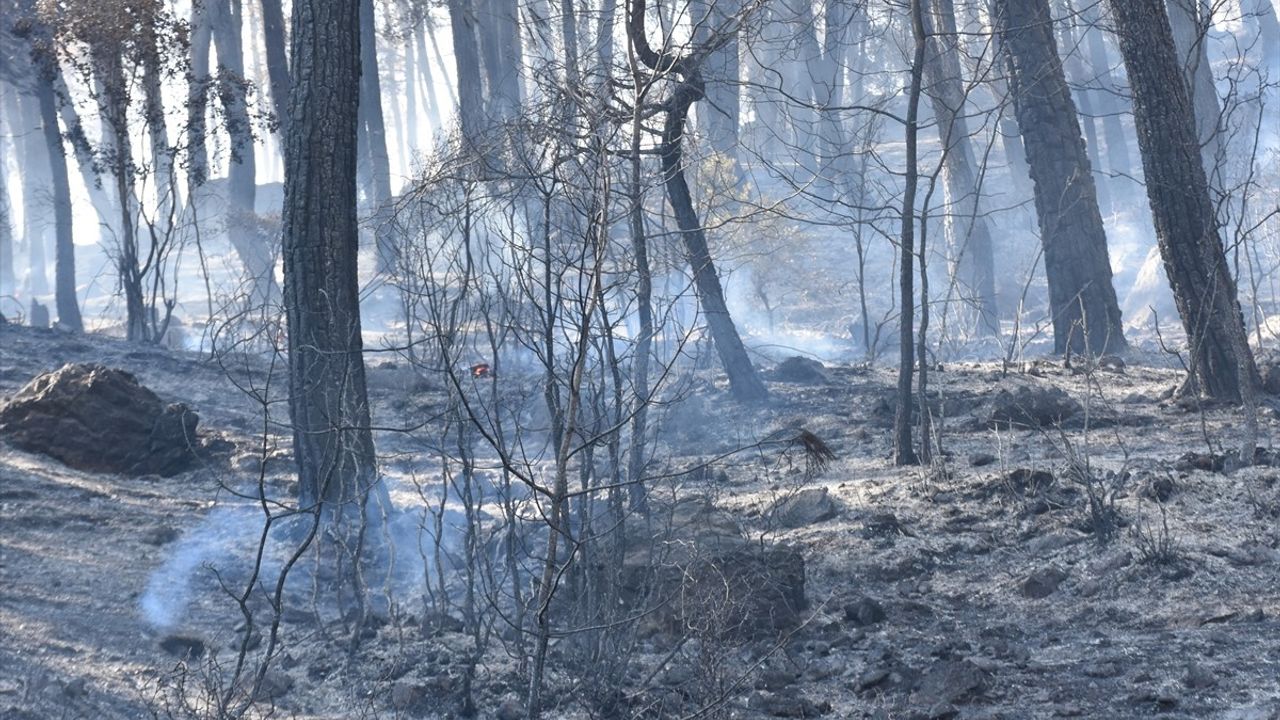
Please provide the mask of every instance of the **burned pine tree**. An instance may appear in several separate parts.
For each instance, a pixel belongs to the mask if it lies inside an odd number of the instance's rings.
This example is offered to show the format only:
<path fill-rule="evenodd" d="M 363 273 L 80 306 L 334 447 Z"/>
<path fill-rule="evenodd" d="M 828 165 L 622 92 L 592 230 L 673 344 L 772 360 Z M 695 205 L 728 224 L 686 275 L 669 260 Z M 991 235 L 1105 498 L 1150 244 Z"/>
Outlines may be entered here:
<path fill-rule="evenodd" d="M 54 84 L 57 76 L 57 57 L 52 34 L 44 24 L 34 25 L 31 41 L 31 56 L 35 73 L 35 88 L 44 139 L 49 160 L 55 231 L 55 298 L 59 325 L 74 332 L 83 332 L 83 324 L 77 296 L 71 191 L 65 149 L 60 128 Z"/>
<path fill-rule="evenodd" d="M 919 175 L 918 164 L 918 117 L 927 47 L 923 4 L 926 0 L 912 0 L 910 6 L 910 19 L 914 48 L 910 68 L 907 111 L 905 121 L 905 185 L 902 202 L 900 236 L 899 300 L 902 308 L 899 325 L 900 354 L 897 381 L 897 400 L 894 422 L 894 463 L 899 466 L 913 465 L 919 462 L 912 435 L 912 391 L 915 367 L 914 346 L 914 325 L 915 303 L 914 275 L 916 200 Z"/>
<path fill-rule="evenodd" d="M 1197 116 L 1184 75 L 1169 18 L 1161 0 L 1112 0 L 1111 5 L 1133 94 L 1135 122 L 1157 239 L 1190 349 L 1190 382 L 1188 387 L 1216 399 L 1248 402 L 1254 392 L 1256 369 L 1244 325 L 1235 282 L 1221 240 L 1197 131 Z"/>
<path fill-rule="evenodd" d="M 272 105 L 279 134 L 282 139 L 288 136 L 288 109 L 290 81 L 287 55 L 288 45 L 285 34 L 285 25 L 281 0 L 261 0 L 262 27 Z"/>
<path fill-rule="evenodd" d="M 484 99 L 479 46 L 476 31 L 476 18 L 472 5 L 464 0 L 449 0 L 448 5 L 451 27 L 458 94 L 458 121 L 463 140 L 474 148 L 482 141 L 485 129 Z"/>
<path fill-rule="evenodd" d="M 1200 0 L 1166 0 L 1168 22 L 1195 118 L 1196 136 L 1201 148 L 1205 173 L 1211 188 L 1220 187 L 1219 167 L 1225 162 L 1222 109 L 1217 94 L 1207 48 L 1208 32 L 1212 24 L 1212 8 Z"/>
<path fill-rule="evenodd" d="M 927 8 L 921 8 L 927 45 L 923 69 L 925 82 L 924 91 L 930 99 L 944 154 L 944 177 L 947 200 L 947 226 L 955 278 L 977 311 L 976 331 L 981 335 L 997 335 L 999 331 L 992 238 L 982 206 L 979 179 L 982 173 L 975 160 L 965 108 L 966 96 L 960 63 L 955 12 L 952 0 L 930 0 Z"/>
<path fill-rule="evenodd" d="M 358 230 L 356 199 L 356 140 L 360 86 L 359 61 L 360 42 L 359 3 L 354 0 L 298 0 L 293 3 L 291 57 L 294 84 L 290 94 L 290 131 L 285 148 L 285 197 L 283 222 L 284 298 L 288 331 L 291 418 L 293 422 L 294 452 L 299 472 L 299 502 L 302 509 L 346 515 L 352 506 L 363 508 L 369 491 L 377 480 L 363 360 L 357 272 Z"/>
<path fill-rule="evenodd" d="M 1107 242 L 1097 199 L 1097 194 L 1077 114 L 1058 53 L 1047 0 L 999 0 L 995 3 L 996 23 L 1008 62 L 1013 103 L 1024 144 L 1034 189 L 1054 333 L 1055 352 L 1102 354 L 1126 349 L 1121 315 L 1113 285 Z"/>
<path fill-rule="evenodd" d="M 694 207 L 685 172 L 682 145 L 686 120 L 693 104 L 705 96 L 700 64 L 706 56 L 731 36 L 728 27 L 718 28 L 708 41 L 679 56 L 667 51 L 660 53 L 652 49 L 645 34 L 646 0 L 633 0 L 628 20 L 627 30 L 639 59 L 653 72 L 664 74 L 674 87 L 664 104 L 665 116 L 659 153 L 668 200 L 673 210 L 691 269 L 698 298 L 707 320 L 714 344 L 728 378 L 733 396 L 741 400 L 752 401 L 767 398 L 768 391 L 752 363 L 727 307 L 719 276 L 711 256 L 704 228 Z"/>
<path fill-rule="evenodd" d="M 362 151 L 359 165 L 364 168 L 362 175 L 368 179 L 364 198 L 373 209 L 377 250 L 377 266 L 380 271 L 388 271 L 395 266 L 396 249 L 393 237 L 381 213 L 391 198 L 390 163 L 387 149 L 386 130 L 382 107 L 382 95 L 376 44 L 376 23 L 373 0 L 360 0 L 361 59 L 360 97 L 358 127 L 358 148 Z"/>

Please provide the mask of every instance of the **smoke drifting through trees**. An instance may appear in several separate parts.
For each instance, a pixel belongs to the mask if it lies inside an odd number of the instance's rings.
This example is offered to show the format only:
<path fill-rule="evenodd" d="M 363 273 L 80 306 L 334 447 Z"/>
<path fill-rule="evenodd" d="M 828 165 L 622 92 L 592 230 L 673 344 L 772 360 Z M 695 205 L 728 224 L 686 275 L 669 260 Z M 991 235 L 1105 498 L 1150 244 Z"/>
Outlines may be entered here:
<path fill-rule="evenodd" d="M 262 524 L 234 521 L 274 554 L 229 594 L 249 624 L 273 628 L 262 650 L 244 640 L 218 709 L 249 707 L 276 657 L 290 568 L 306 559 L 315 615 L 338 626 L 351 654 L 377 634 L 374 619 L 415 608 L 422 626 L 457 621 L 471 644 L 459 660 L 465 712 L 493 654 L 511 657 L 525 716 L 548 714 L 560 689 L 604 717 L 638 699 L 566 683 L 626 673 L 646 615 L 659 615 L 694 638 L 710 675 L 740 638 L 724 628 L 744 609 L 711 590 L 756 584 L 789 595 L 786 549 L 734 536 L 729 552 L 706 541 L 707 515 L 686 505 L 685 487 L 714 488 L 718 467 L 755 453 L 766 477 L 819 472 L 832 451 L 805 427 L 765 433 L 749 419 L 779 406 L 770 389 L 788 355 L 896 367 L 891 461 L 946 476 L 945 404 L 929 381 L 957 361 L 998 361 L 1004 374 L 1049 356 L 1087 374 L 1121 356 L 1185 369 L 1182 396 L 1240 404 L 1247 433 L 1235 461 L 1254 463 L 1261 380 L 1255 355 L 1273 349 L 1280 329 L 1279 136 L 1273 124 L 1280 32 L 1270 0 L 1205 4 L 1188 0 L 864 0 L 448 0 L 199 0 L 193 3 L 0 0 L 0 313 L 15 321 L 52 304 L 59 333 L 98 332 L 207 354 L 260 406 L 262 464 L 279 442 L 297 485 L 225 483 L 261 505 Z M 394 372 L 406 395 L 398 416 L 377 417 L 368 398 L 373 370 Z M 716 713 L 735 682 L 719 676 L 681 712 Z M 182 575 L 205 556 L 192 539 L 167 568 Z M 410 552 L 420 585 L 406 591 L 395 563 Z M 143 604 L 161 626 L 173 618 L 156 591 Z M 730 426 L 732 440 L 697 439 L 702 425 Z M 669 598 L 673 573 L 696 586 L 691 597 Z M 756 575 L 723 577 L 726 552 Z M 714 397 L 711 408 L 672 411 L 689 397 Z M 1171 294 L 1177 318 L 1156 311 L 1160 292 Z M 703 442 L 693 463 L 673 445 Z M 409 404 L 418 391 L 434 393 L 430 408 Z"/>

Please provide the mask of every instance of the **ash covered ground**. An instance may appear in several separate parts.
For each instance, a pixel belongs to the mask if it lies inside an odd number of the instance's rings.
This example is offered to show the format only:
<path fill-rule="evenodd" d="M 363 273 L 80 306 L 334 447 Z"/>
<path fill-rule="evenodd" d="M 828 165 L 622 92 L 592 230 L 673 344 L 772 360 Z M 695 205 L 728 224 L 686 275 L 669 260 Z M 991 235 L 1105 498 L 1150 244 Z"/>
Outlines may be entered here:
<path fill-rule="evenodd" d="M 1241 411 L 1172 400 L 1181 373 L 1131 357 L 1127 362 L 1071 367 L 1050 358 L 1005 369 L 999 363 L 947 363 L 929 373 L 942 453 L 929 467 L 894 468 L 890 459 L 894 374 L 888 368 L 830 364 L 806 383 L 773 381 L 768 405 L 737 405 L 713 372 L 691 373 L 684 394 L 665 409 L 664 461 L 678 470 L 765 438 L 804 429 L 822 439 L 837 457 L 817 470 L 789 464 L 772 444 L 731 454 L 654 492 L 696 502 L 717 522 L 736 523 L 750 538 L 798 551 L 804 562 L 804 607 L 787 630 L 742 640 L 637 634 L 623 675 L 611 678 L 612 710 L 586 704 L 582 680 L 554 669 L 570 638 L 552 642 L 546 712 L 553 717 L 733 717 L 930 718 L 1167 717 L 1280 718 L 1280 469 L 1272 463 L 1279 426 L 1275 396 L 1264 399 L 1259 466 L 1232 469 Z M 252 501 L 235 494 L 259 481 L 284 497 L 292 492 L 283 386 L 268 386 L 272 367 L 261 357 L 229 362 L 99 337 L 0 327 L 0 396 L 11 396 L 34 376 L 74 361 L 126 369 L 167 402 L 183 402 L 199 414 L 204 448 L 192 468 L 169 477 L 80 472 L 46 456 L 0 445 L 0 718 L 199 717 L 245 644 L 260 652 L 262 637 L 247 639 L 241 611 L 230 594 L 244 578 L 262 524 Z M 520 716 L 521 670 L 498 642 L 481 658 L 471 658 L 474 640 L 449 620 L 433 618 L 415 583 L 433 565 L 405 557 L 403 570 L 386 581 L 405 601 L 363 631 L 358 644 L 305 612 L 283 612 L 275 658 L 263 675 L 248 715 L 302 718 Z M 444 391 L 391 363 L 369 363 L 374 424 L 386 428 L 413 426 L 439 409 Z M 438 459 L 409 433 L 382 431 L 377 442 L 398 508 L 424 503 L 411 479 L 440 473 Z M 1034 429 L 990 423 L 1001 391 L 1035 394 L 1056 418 Z M 246 388 L 262 391 L 272 416 L 267 420 Z M 461 701 L 465 662 L 473 709 Z M 1100 513 L 1112 536 L 1099 538 Z"/>

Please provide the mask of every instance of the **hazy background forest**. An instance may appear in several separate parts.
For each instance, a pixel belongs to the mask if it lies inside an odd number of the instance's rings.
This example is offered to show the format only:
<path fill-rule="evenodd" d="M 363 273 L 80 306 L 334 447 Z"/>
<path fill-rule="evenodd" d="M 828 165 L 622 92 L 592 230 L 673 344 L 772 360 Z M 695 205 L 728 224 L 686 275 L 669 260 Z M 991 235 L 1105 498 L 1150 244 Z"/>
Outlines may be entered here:
<path fill-rule="evenodd" d="M 1267 0 L 0 0 L 0 647 L 0 717 L 984 717 L 1280 717 L 1273 675 L 1280 599 L 1280 452 L 1280 19 Z"/>

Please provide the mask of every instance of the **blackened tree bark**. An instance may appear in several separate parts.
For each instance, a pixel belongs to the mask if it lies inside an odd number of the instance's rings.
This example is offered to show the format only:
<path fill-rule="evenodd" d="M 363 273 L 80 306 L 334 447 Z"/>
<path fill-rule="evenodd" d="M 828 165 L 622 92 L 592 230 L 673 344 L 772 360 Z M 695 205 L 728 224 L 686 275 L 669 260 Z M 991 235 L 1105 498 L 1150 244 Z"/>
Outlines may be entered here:
<path fill-rule="evenodd" d="M 27 287 L 32 294 L 43 295 L 49 292 L 47 269 L 47 240 L 46 236 L 48 209 L 47 204 L 51 196 L 50 187 L 50 160 L 44 139 L 40 132 L 41 123 L 39 107 L 35 97 L 19 94 L 16 99 L 19 116 L 13 124 L 21 132 L 19 139 L 24 210 L 23 234 L 28 253 Z"/>
<path fill-rule="evenodd" d="M 1011 181 L 1017 186 L 1025 183 L 1028 176 L 1027 162 L 1020 130 L 1013 112 L 1006 106 L 1012 97 L 1003 72 L 992 72 L 989 82 L 991 90 L 995 97 L 1002 105 L 997 125 L 1001 143 L 1006 159 Z M 1003 49 L 1003 44 L 994 19 L 997 15 L 996 0 L 986 0 L 987 15 L 997 60 L 995 65 L 1003 70 L 1008 68 L 1008 55 Z"/>
<path fill-rule="evenodd" d="M 54 92 L 58 102 L 58 112 L 65 130 L 66 140 L 70 145 L 74 155 L 78 172 L 85 187 L 98 218 L 100 240 L 106 241 L 115 236 L 118 213 L 116 209 L 117 199 L 111 194 L 111 184 L 103 182 L 102 169 L 96 161 L 81 118 L 73 104 L 67 100 L 70 96 L 60 64 L 55 65 Z"/>
<path fill-rule="evenodd" d="M 1130 157 L 1128 138 L 1123 127 L 1122 116 L 1128 110 L 1113 72 L 1101 22 L 1101 13 L 1097 4 L 1087 1 L 1083 16 L 1087 25 L 1084 34 L 1088 47 L 1090 72 L 1096 87 L 1094 107 L 1101 117 L 1106 148 L 1107 170 L 1113 177 L 1130 178 L 1133 174 L 1133 167 Z"/>
<path fill-rule="evenodd" d="M 994 274 L 994 259 L 991 235 L 983 213 L 977 169 L 964 108 L 966 97 L 959 58 L 959 39 L 952 0 L 930 0 L 922 15 L 927 42 L 924 66 L 924 89 L 930 100 L 944 153 L 945 188 L 948 201 L 947 230 L 951 245 L 955 276 L 977 309 L 977 332 L 988 337 L 999 333 Z"/>
<path fill-rule="evenodd" d="M 695 287 L 723 368 L 728 376 L 732 393 L 738 400 L 751 401 L 767 398 L 768 391 L 753 366 L 727 307 L 718 274 L 710 254 L 704 229 L 695 209 L 684 172 L 682 146 L 684 128 L 691 106 L 705 95 L 698 61 L 724 37 L 719 32 L 689 55 L 678 57 L 666 52 L 660 54 L 651 49 L 645 34 L 646 0 L 632 0 L 628 23 L 628 32 L 639 59 L 654 72 L 669 73 L 673 88 L 664 108 L 666 114 L 659 151 L 669 203 L 672 207 L 694 277 Z"/>
<path fill-rule="evenodd" d="M 1109 186 L 1101 174 L 1102 166 L 1099 145 L 1099 119 L 1095 108 L 1093 94 L 1089 89 L 1090 79 L 1086 73 L 1085 67 L 1078 51 L 1079 41 L 1070 21 L 1062 21 L 1058 23 L 1061 35 L 1062 44 L 1068 51 L 1064 64 L 1064 70 L 1070 82 L 1076 89 L 1073 95 L 1080 112 L 1079 118 L 1082 125 L 1090 166 L 1094 174 L 1095 189 L 1100 211 L 1105 215 L 1110 215 L 1112 209 Z M 1070 5 L 1066 4 L 1066 9 L 1070 10 Z"/>
<path fill-rule="evenodd" d="M 70 331 L 83 332 L 83 324 L 77 297 L 72 205 L 65 149 L 60 128 L 54 85 L 57 70 L 51 34 L 42 26 L 36 33 L 32 49 L 33 64 L 36 69 L 36 91 L 44 140 L 48 151 L 55 230 L 55 298 L 59 324 Z"/>
<path fill-rule="evenodd" d="M 448 5 L 449 10 L 456 68 L 456 80 L 458 96 L 458 117 L 463 140 L 473 148 L 480 142 L 484 129 L 484 107 L 480 63 L 480 54 L 476 32 L 476 20 L 471 4 L 463 0 L 449 0 Z"/>
<path fill-rule="evenodd" d="M 1190 347 L 1192 387 L 1215 399 L 1250 401 L 1257 371 L 1248 344 L 1236 288 L 1221 241 L 1197 137 L 1196 116 L 1186 83 L 1182 82 L 1182 64 L 1162 0 L 1110 0 L 1133 95 L 1136 128 L 1157 239 Z"/>
<path fill-rule="evenodd" d="M 134 220 L 135 190 L 136 181 L 131 138 L 128 123 L 130 97 L 125 68 L 125 49 L 118 39 L 108 36 L 90 45 L 90 60 L 98 87 L 97 104 L 104 123 L 104 151 L 114 183 L 120 216 L 117 255 L 117 271 L 126 306 L 126 339 L 135 342 L 148 342 L 154 339 L 143 287 L 144 272 L 139 260 L 138 236 Z"/>
<path fill-rule="evenodd" d="M 901 310 L 899 322 L 900 353 L 897 383 L 897 401 L 894 424 L 894 461 L 897 466 L 913 465 L 919 462 L 912 435 L 912 390 L 915 362 L 913 345 L 915 304 L 914 274 L 915 232 L 915 207 L 918 179 L 918 116 L 927 47 L 923 4 L 927 0 L 911 0 L 910 17 L 914 49 L 911 67 L 905 130 L 905 183 L 901 213 L 899 299 Z"/>
<path fill-rule="evenodd" d="M 490 123 L 499 123 L 513 119 L 519 111 L 520 101 L 519 72 L 519 44 L 517 26 L 518 7 L 515 0 L 481 0 L 476 3 L 478 19 L 477 28 L 485 79 L 485 114 Z"/>
<path fill-rule="evenodd" d="M 371 182 L 369 198 L 375 210 L 374 225 L 377 255 L 377 268 L 381 273 L 395 268 L 396 248 L 392 233 L 388 231 L 389 224 L 380 216 L 391 198 L 390 171 L 376 44 L 376 19 L 372 0 L 360 0 L 360 30 L 361 56 L 360 101 L 358 115 L 358 130 L 364 137 L 360 144 L 367 152 L 366 162 Z"/>
<path fill-rule="evenodd" d="M 1218 169 L 1225 159 L 1223 154 L 1221 109 L 1207 51 L 1207 34 L 1213 20 L 1203 11 L 1212 11 L 1202 6 L 1202 0 L 1166 0 L 1167 14 L 1175 48 L 1181 61 L 1182 75 L 1187 85 L 1194 114 L 1198 141 L 1201 148 L 1205 172 L 1211 187 L 1222 187 L 1221 179 L 1216 177 Z"/>
<path fill-rule="evenodd" d="M 740 120 L 740 64 L 738 32 L 734 30 L 729 38 L 705 59 L 702 66 L 705 85 L 705 100 L 699 112 L 699 125 L 714 152 L 728 159 L 737 173 L 738 131 Z M 731 0 L 713 0 L 694 6 L 699 14 L 693 19 L 699 23 L 695 30 L 695 42 L 705 42 L 713 30 L 728 25 L 730 14 Z"/>
<path fill-rule="evenodd" d="M 199 187 L 208 180 L 207 125 L 208 99 L 211 84 L 210 67 L 210 50 L 212 35 L 212 28 L 207 4 L 218 0 L 195 0 L 192 5 L 189 35 L 190 47 L 187 110 L 188 195 L 194 199 Z"/>
<path fill-rule="evenodd" d="M 1002 46 L 1009 60 L 1011 93 L 1031 172 L 1049 290 L 1056 352 L 1097 353 L 1121 351 L 1127 347 L 1115 292 L 1105 234 L 1086 148 L 1054 39 L 1047 0 L 998 0 L 995 5 Z"/>
<path fill-rule="evenodd" d="M 288 134 L 288 99 L 290 83 L 287 55 L 287 43 L 282 5 L 282 0 L 261 0 L 261 6 L 263 22 L 263 32 L 271 97 L 278 126 L 279 136 L 284 139 Z"/>
<path fill-rule="evenodd" d="M 161 55 L 163 49 L 159 47 L 154 25 L 143 29 L 140 52 L 143 68 L 143 116 L 148 133 L 153 167 L 152 178 L 157 205 L 155 228 L 158 233 L 165 234 L 170 226 L 170 219 L 177 206 L 177 192 L 174 170 L 174 153 L 168 134 L 163 99 L 164 70 Z"/>
<path fill-rule="evenodd" d="M 241 38 L 242 18 L 241 0 L 205 0 L 208 4 L 218 64 L 217 89 L 225 117 L 225 128 L 230 139 L 231 153 L 228 175 L 228 198 L 231 210 L 241 214 L 253 214 L 256 190 L 254 144 L 247 100 L 247 80 L 245 76 Z M 260 268 L 249 268 L 255 273 Z"/>
<path fill-rule="evenodd" d="M 292 14 L 290 128 L 285 150 L 285 200 L 283 221 L 284 285 L 290 368 L 290 407 L 294 430 L 294 451 L 299 470 L 299 506 L 309 510 L 322 509 L 344 515 L 353 507 L 362 508 L 377 478 L 363 360 L 357 272 L 358 230 L 356 199 L 356 140 L 360 82 L 360 0 L 294 0 Z"/>
<path fill-rule="evenodd" d="M 274 258 L 263 236 L 257 229 L 255 206 L 256 186 L 255 144 L 247 100 L 248 81 L 245 75 L 242 45 L 242 0 L 205 0 L 218 62 L 216 87 L 224 116 L 224 125 L 230 141 L 230 153 L 227 183 L 227 210 L 224 222 L 228 238 L 242 262 L 249 288 L 249 296 L 256 305 L 276 297 L 278 291 L 274 271 Z"/>
<path fill-rule="evenodd" d="M 429 17 L 417 21 L 414 31 L 415 54 L 417 59 L 416 68 L 417 77 L 421 79 L 423 90 L 422 98 L 428 121 L 433 131 L 439 131 L 441 127 L 441 116 L 439 94 L 431 74 L 431 62 L 426 43 L 426 27 L 430 22 Z"/>
<path fill-rule="evenodd" d="M 842 106 L 845 101 L 846 87 L 842 59 L 848 51 L 850 31 L 856 29 L 851 14 L 863 11 L 840 0 L 826 0 L 822 5 L 825 30 L 823 35 L 821 64 L 817 71 L 818 104 L 827 108 Z M 847 186 L 846 178 L 851 171 L 849 155 L 846 151 L 847 141 L 841 113 L 828 110 L 821 112 L 818 154 L 825 184 L 835 187 L 837 183 Z M 735 122 L 739 119 L 735 108 Z"/>
<path fill-rule="evenodd" d="M 45 295 L 49 290 L 49 274 L 47 270 L 48 228 L 50 189 L 50 160 L 44 137 L 40 134 L 40 109 L 35 96 L 18 94 L 17 101 L 18 118 L 14 118 L 13 127 L 19 130 L 18 143 L 22 172 L 22 200 L 25 210 L 22 216 L 22 238 L 27 247 L 27 289 L 34 295 Z"/>

